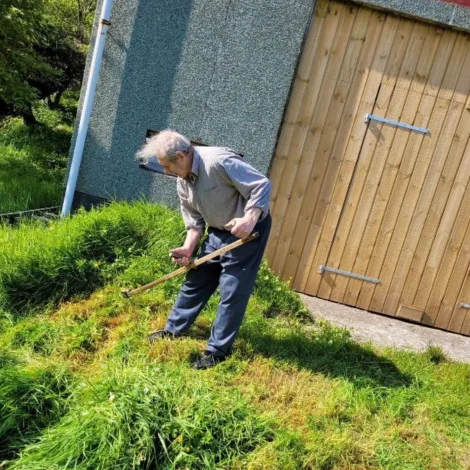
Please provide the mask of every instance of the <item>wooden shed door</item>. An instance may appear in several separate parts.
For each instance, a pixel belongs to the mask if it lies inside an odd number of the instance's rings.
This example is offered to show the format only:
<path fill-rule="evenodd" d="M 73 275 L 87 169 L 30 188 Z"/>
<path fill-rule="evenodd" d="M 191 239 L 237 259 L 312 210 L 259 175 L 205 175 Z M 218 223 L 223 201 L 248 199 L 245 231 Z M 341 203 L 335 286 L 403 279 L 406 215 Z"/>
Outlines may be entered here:
<path fill-rule="evenodd" d="M 283 126 L 271 173 L 273 184 L 272 210 L 274 222 L 268 253 L 271 266 L 299 291 L 373 311 L 396 315 L 470 335 L 470 314 L 465 305 L 469 301 L 470 223 L 470 44 L 469 35 L 347 3 L 320 0 L 306 43 Z M 427 129 L 429 134 L 364 119 L 367 113 Z M 377 284 L 318 270 L 322 265 L 380 280 Z"/>

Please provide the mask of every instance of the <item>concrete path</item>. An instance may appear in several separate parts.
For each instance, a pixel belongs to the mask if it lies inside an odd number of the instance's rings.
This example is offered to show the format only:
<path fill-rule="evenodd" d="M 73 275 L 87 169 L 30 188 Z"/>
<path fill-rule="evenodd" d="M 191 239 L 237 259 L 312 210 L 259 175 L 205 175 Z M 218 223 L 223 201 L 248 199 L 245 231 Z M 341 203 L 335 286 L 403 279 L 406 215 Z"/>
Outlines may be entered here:
<path fill-rule="evenodd" d="M 314 315 L 325 319 L 337 326 L 347 328 L 351 333 L 353 339 L 360 343 L 370 342 L 380 347 L 392 347 L 417 351 L 425 351 L 429 345 L 440 347 L 450 359 L 461 362 L 470 363 L 470 337 L 460 335 L 400 320 L 395 318 L 383 316 L 314 297 L 299 294 L 301 298 Z"/>

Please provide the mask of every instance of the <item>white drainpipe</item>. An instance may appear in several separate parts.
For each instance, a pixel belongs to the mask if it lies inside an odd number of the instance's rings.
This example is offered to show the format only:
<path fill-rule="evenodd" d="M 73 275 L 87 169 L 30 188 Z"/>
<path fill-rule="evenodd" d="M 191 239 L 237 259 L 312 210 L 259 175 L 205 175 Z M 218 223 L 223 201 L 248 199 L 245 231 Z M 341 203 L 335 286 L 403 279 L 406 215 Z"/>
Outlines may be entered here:
<path fill-rule="evenodd" d="M 110 15 L 113 3 L 113 0 L 104 0 L 102 7 L 99 25 L 95 43 L 93 55 L 89 73 L 79 126 L 76 140 L 65 193 L 61 215 L 62 217 L 69 216 L 75 191 L 85 143 L 98 77 L 102 59 L 107 31 L 110 24 Z"/>

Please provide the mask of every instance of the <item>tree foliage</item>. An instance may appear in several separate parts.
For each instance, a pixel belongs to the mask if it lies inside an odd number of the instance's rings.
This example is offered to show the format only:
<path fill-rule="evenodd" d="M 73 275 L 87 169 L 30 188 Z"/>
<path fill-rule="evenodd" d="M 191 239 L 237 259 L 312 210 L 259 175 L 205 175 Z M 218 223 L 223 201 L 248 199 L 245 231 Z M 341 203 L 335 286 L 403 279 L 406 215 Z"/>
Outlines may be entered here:
<path fill-rule="evenodd" d="M 96 0 L 0 0 L 0 116 L 16 112 L 22 114 L 26 121 L 34 122 L 31 109 L 35 100 L 48 98 L 52 106 L 51 96 L 55 94 L 55 105 L 66 89 L 80 85 L 84 68 L 93 14 Z"/>
<path fill-rule="evenodd" d="M 42 57 L 36 54 L 35 48 L 46 42 L 43 33 L 43 20 L 41 12 L 43 5 L 43 0 L 0 0 L 0 96 L 6 103 L 15 105 L 22 109 L 38 96 L 30 81 L 42 81 L 46 79 L 55 80 L 59 73 Z"/>
<path fill-rule="evenodd" d="M 94 14 L 96 7 L 96 0 L 47 0 L 48 7 L 51 11 L 56 12 L 54 20 L 56 24 L 62 28 L 71 32 L 71 35 L 83 44 L 89 44 Z"/>

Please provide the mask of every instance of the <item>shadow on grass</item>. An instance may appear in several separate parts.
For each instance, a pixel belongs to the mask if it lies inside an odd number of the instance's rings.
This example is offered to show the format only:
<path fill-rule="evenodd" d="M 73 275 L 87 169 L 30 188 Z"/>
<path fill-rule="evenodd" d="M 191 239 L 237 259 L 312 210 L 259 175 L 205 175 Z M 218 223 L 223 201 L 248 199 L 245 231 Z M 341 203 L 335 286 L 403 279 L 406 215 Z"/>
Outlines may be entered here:
<path fill-rule="evenodd" d="M 241 333 L 238 348 L 244 349 L 243 341 L 246 341 L 245 348 L 263 356 L 286 362 L 298 368 L 330 377 L 346 379 L 359 388 L 380 386 L 390 388 L 409 387 L 412 383 L 412 377 L 408 374 L 401 372 L 392 361 L 376 354 L 372 350 L 353 342 L 346 335 L 330 330 L 326 334 L 312 335 L 311 338 L 300 332 L 293 332 L 280 337 L 264 333 L 258 329 L 247 329 Z"/>
<path fill-rule="evenodd" d="M 351 341 L 348 334 L 342 330 L 328 328 L 319 330 L 310 337 L 304 331 L 293 331 L 278 338 L 277 333 L 271 334 L 258 326 L 243 328 L 240 332 L 239 338 L 235 344 L 234 352 L 240 354 L 246 358 L 252 358 L 256 354 L 287 363 L 297 368 L 335 378 L 345 378 L 359 388 L 368 387 L 379 387 L 396 388 L 407 387 L 412 384 L 412 377 L 408 374 L 401 372 L 391 360 L 380 356 L 370 349 Z M 200 340 L 208 340 L 210 335 L 210 325 L 195 323 L 186 334 L 192 338 Z M 272 326 L 265 328 L 269 330 Z"/>
<path fill-rule="evenodd" d="M 196 322 L 197 323 L 193 324 L 187 334 L 190 337 L 197 340 L 208 340 L 210 336 L 211 330 L 211 326 L 207 324 L 204 324 Z"/>

